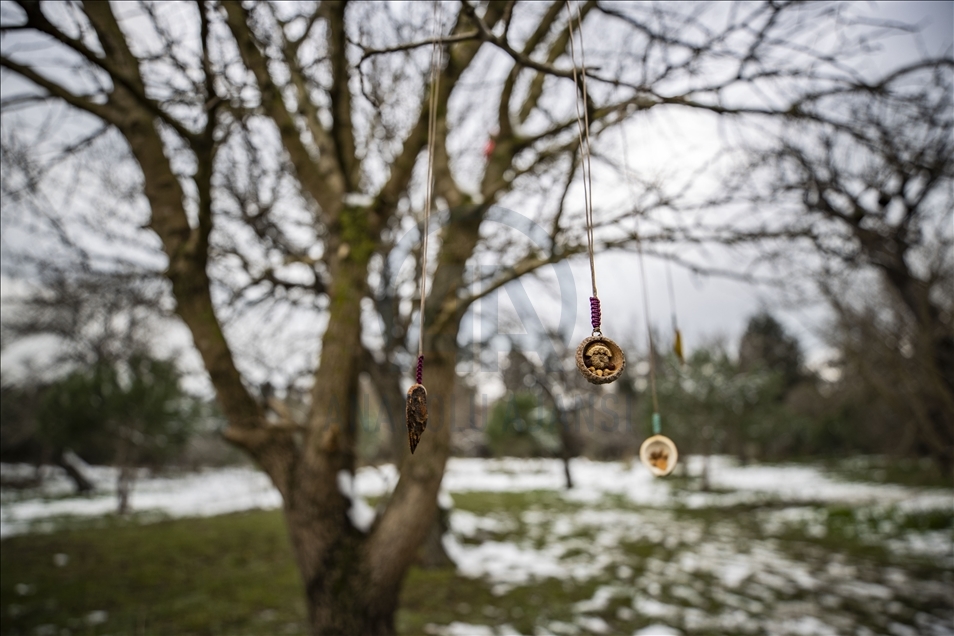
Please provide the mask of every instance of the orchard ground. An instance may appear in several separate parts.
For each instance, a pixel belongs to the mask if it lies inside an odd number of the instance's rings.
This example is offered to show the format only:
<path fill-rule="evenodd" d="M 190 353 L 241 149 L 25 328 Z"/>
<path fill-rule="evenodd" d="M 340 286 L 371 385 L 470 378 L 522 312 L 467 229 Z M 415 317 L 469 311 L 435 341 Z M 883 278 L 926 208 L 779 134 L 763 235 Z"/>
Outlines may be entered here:
<path fill-rule="evenodd" d="M 825 468 L 821 464 L 740 465 L 725 457 L 709 458 L 709 491 L 699 490 L 703 459 L 691 456 L 676 477 L 655 480 L 639 463 L 572 460 L 575 489 L 564 489 L 562 463 L 545 459 L 451 459 L 445 476 L 442 503 L 452 509 L 444 544 L 456 567 L 412 570 L 406 582 L 397 619 L 399 633 L 440 635 L 542 634 L 954 634 L 954 489 L 883 482 L 894 476 L 868 458 Z M 59 469 L 47 469 L 42 488 L 3 491 L 0 512 L 0 626 L 3 634 L 292 634 L 305 632 L 305 607 L 279 509 L 281 500 L 264 475 L 248 467 L 140 479 L 131 499 L 133 515 L 116 518 L 113 469 L 91 467 L 98 494 L 77 498 Z M 376 504 L 396 482 L 395 467 L 384 465 L 338 476 L 341 490 L 353 497 L 352 519 L 358 527 L 370 525 Z M 33 467 L 2 465 L 4 481 L 31 476 Z"/>

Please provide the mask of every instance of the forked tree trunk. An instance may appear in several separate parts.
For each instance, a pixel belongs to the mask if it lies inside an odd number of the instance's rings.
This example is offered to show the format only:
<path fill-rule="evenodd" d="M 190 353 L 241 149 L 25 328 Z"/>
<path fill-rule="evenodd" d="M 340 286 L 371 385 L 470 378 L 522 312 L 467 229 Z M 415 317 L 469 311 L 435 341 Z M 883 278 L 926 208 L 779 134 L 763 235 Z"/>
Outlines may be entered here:
<path fill-rule="evenodd" d="M 76 464 L 71 452 L 60 449 L 55 452 L 54 461 L 56 465 L 64 469 L 68 476 L 74 483 L 77 493 L 84 494 L 94 491 L 95 486 Z"/>
<path fill-rule="evenodd" d="M 269 473 L 282 492 L 289 533 L 305 589 L 311 631 L 316 634 L 394 634 L 394 620 L 403 579 L 433 527 L 437 512 L 437 497 L 450 446 L 458 330 L 464 307 L 457 307 L 455 290 L 463 283 L 464 264 L 473 252 L 484 208 L 473 208 L 451 216 L 441 259 L 433 280 L 433 302 L 428 306 L 424 382 L 428 395 L 428 426 L 414 455 L 406 454 L 400 466 L 401 477 L 385 509 L 367 534 L 354 526 L 347 514 L 352 502 L 337 486 L 342 472 L 354 473 L 358 375 L 362 369 L 361 324 L 352 318 L 360 313 L 360 303 L 366 292 L 367 262 L 348 257 L 332 265 L 334 281 L 328 326 L 323 338 L 321 367 L 316 371 L 310 419 L 299 453 L 278 455 Z M 366 253 L 353 242 L 349 254 Z M 362 212 L 356 212 L 347 223 L 358 223 Z M 258 453 L 265 460 L 275 455 Z"/>
<path fill-rule="evenodd" d="M 315 129 L 323 146 L 321 162 L 313 162 L 267 68 L 267 61 L 249 26 L 251 18 L 239 3 L 225 3 L 224 9 L 240 53 L 260 88 L 262 107 L 275 123 L 304 189 L 321 207 L 321 223 L 329 230 L 323 241 L 328 275 L 328 325 L 322 338 L 321 361 L 314 375 L 311 412 L 304 427 L 291 422 L 272 423 L 241 377 L 214 310 L 208 268 L 213 221 L 212 186 L 217 118 L 210 116 L 200 134 L 184 133 L 196 158 L 197 223 L 191 223 L 183 205 L 185 196 L 157 130 L 155 109 L 142 99 L 146 91 L 140 69 L 108 3 L 87 3 L 83 8 L 114 66 L 116 80 L 105 104 L 84 103 L 82 107 L 118 127 L 143 173 L 143 191 L 150 204 L 150 226 L 160 238 L 169 263 L 164 275 L 171 281 L 177 312 L 190 331 L 229 425 L 223 435 L 254 457 L 282 495 L 290 539 L 305 588 L 310 630 L 316 634 L 392 634 L 402 580 L 431 528 L 437 508 L 437 495 L 448 455 L 458 330 L 465 309 L 456 299 L 468 259 L 473 255 L 486 207 L 465 202 L 449 174 L 446 153 L 438 146 L 437 189 L 454 210 L 446 224 L 426 314 L 425 383 L 428 392 L 429 424 L 414 455 L 403 460 L 400 479 L 386 507 L 367 533 L 355 527 L 348 516 L 351 501 L 339 489 L 339 477 L 355 470 L 356 409 L 354 404 L 361 365 L 361 300 L 367 296 L 368 263 L 381 246 L 382 233 L 409 185 L 415 161 L 427 141 L 427 101 L 391 170 L 391 177 L 377 198 L 378 209 L 348 207 L 342 196 L 356 186 L 357 172 L 349 159 L 350 107 L 346 69 L 334 68 L 337 135 L 333 138 Z M 448 58 L 440 88 L 438 119 L 443 120 L 452 87 L 476 54 L 481 41 L 459 43 Z M 481 189 L 485 201 L 506 185 L 503 175 L 511 162 L 508 154 L 499 149 L 489 162 Z M 344 3 L 321 4 L 329 25 L 329 47 L 344 51 Z M 484 18 L 492 25 L 504 15 L 503 5 L 491 4 Z M 466 18 L 455 29 L 467 29 Z M 341 52 L 330 59 L 346 60 Z"/>
<path fill-rule="evenodd" d="M 313 634 L 383 635 L 395 633 L 395 616 L 402 582 L 407 569 L 416 560 L 418 547 L 432 529 L 437 510 L 437 492 L 449 449 L 450 399 L 441 399 L 453 390 L 453 366 L 437 360 L 429 361 L 428 370 L 429 418 L 428 427 L 415 454 L 407 455 L 401 468 L 412 479 L 402 481 L 392 498 L 397 514 L 380 518 L 368 534 L 354 527 L 348 516 L 349 500 L 339 492 L 329 506 L 326 487 L 328 478 L 336 479 L 319 471 L 298 470 L 296 478 L 303 481 L 286 497 L 284 509 L 289 533 L 305 589 L 310 630 Z M 398 528 L 405 539 L 384 543 L 380 538 Z"/>

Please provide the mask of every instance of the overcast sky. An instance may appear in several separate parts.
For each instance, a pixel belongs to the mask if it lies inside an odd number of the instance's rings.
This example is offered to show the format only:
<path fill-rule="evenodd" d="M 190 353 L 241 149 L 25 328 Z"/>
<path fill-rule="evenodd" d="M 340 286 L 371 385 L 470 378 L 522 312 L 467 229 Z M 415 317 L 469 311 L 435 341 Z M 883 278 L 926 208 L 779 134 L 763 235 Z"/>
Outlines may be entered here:
<path fill-rule="evenodd" d="M 715 337 L 723 337 L 734 346 L 744 330 L 748 317 L 763 308 L 774 312 L 792 333 L 802 341 L 810 362 L 819 362 L 829 353 L 816 336 L 827 314 L 822 305 L 802 304 L 796 307 L 784 302 L 776 291 L 736 282 L 722 278 L 697 276 L 674 266 L 672 272 L 679 323 L 688 349 Z M 870 59 L 871 69 L 893 67 L 915 59 L 925 53 L 931 56 L 950 54 L 954 35 L 954 2 L 879 2 L 867 4 L 872 16 L 922 25 L 923 52 L 914 38 L 899 37 L 889 41 L 884 51 Z M 633 319 L 638 320 L 637 338 L 643 347 L 646 339 L 639 291 L 637 261 L 633 255 L 607 255 L 597 258 L 597 270 L 607 333 L 632 334 Z M 653 322 L 664 336 L 670 337 L 669 295 L 667 290 L 665 265 L 653 259 L 647 259 L 648 289 Z M 574 268 L 581 308 L 589 295 L 589 273 L 584 263 L 576 263 Z M 574 336 L 574 342 L 588 335 L 589 323 L 581 313 Z M 684 138 L 704 146 L 707 142 L 699 140 L 700 128 L 685 131 Z M 667 159 L 658 155 L 664 148 L 654 148 L 654 161 L 665 163 Z"/>
<path fill-rule="evenodd" d="M 749 316 L 763 308 L 772 310 L 803 343 L 811 362 L 825 358 L 826 352 L 816 335 L 826 315 L 822 306 L 803 304 L 796 308 L 784 305 L 774 290 L 747 285 L 722 278 L 696 276 L 676 266 L 671 271 L 675 292 L 675 308 L 688 350 L 717 337 L 723 338 L 734 348 Z M 954 2 L 881 2 L 864 5 L 873 17 L 920 24 L 922 28 L 920 46 L 912 38 L 900 37 L 891 40 L 883 51 L 866 60 L 872 70 L 895 66 L 926 54 L 933 56 L 950 52 L 954 27 Z M 605 333 L 621 341 L 638 342 L 642 350 L 647 344 L 638 262 L 634 254 L 600 254 L 596 259 L 598 280 L 603 306 Z M 666 137 L 656 139 L 628 137 L 632 148 L 634 168 L 640 168 L 639 161 L 651 161 L 653 165 L 665 166 L 682 160 L 692 144 L 702 154 L 717 144 L 714 125 L 703 116 L 689 121 L 680 122 L 665 131 Z M 665 342 L 671 339 L 670 319 L 671 303 L 667 287 L 666 266 L 658 260 L 647 258 L 647 290 L 654 324 Z M 576 330 L 570 340 L 575 343 L 590 333 L 586 299 L 590 294 L 588 269 L 585 261 L 579 260 L 571 265 L 577 294 Z M 539 316 L 556 323 L 558 311 L 543 293 L 530 294 Z M 506 293 L 498 297 L 501 312 L 506 313 L 510 303 Z M 711 254 L 712 262 L 716 266 L 725 264 L 725 255 Z M 9 281 L 4 277 L 2 293 L 9 292 Z M 534 284 L 528 283 L 527 287 L 532 293 Z M 8 369 L 9 357 L 2 365 Z M 514 331 L 523 331 L 519 324 Z"/>

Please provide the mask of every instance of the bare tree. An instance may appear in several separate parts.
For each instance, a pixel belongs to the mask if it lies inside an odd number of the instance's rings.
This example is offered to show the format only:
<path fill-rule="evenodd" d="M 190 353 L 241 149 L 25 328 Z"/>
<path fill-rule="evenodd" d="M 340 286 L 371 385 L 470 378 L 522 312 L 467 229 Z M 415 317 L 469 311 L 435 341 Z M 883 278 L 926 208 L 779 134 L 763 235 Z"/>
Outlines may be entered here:
<path fill-rule="evenodd" d="M 578 430 L 573 431 L 573 421 L 579 422 L 579 412 L 586 408 L 592 392 L 585 390 L 586 384 L 575 368 L 575 360 L 571 352 L 565 347 L 560 346 L 562 339 L 555 334 L 546 334 L 557 346 L 544 348 L 551 355 L 541 356 L 541 363 L 535 362 L 525 351 L 514 349 L 509 358 L 509 365 L 504 374 L 504 382 L 509 392 L 529 388 L 543 398 L 541 402 L 551 411 L 559 442 L 559 455 L 563 463 L 566 489 L 574 488 L 569 460 L 580 455 L 582 444 Z"/>
<path fill-rule="evenodd" d="M 160 468 L 185 444 L 198 417 L 199 401 L 181 391 L 181 374 L 174 347 L 161 347 L 156 332 L 169 334 L 169 317 L 154 298 L 162 292 L 163 280 L 144 278 L 140 272 L 104 274 L 67 272 L 52 266 L 42 276 L 42 287 L 32 287 L 6 296 L 2 329 L 4 343 L 20 349 L 12 352 L 20 361 L 10 386 L 4 388 L 10 402 L 24 401 L 19 413 L 12 412 L 3 421 L 4 453 L 19 453 L 23 459 L 39 463 L 52 461 L 64 469 L 80 491 L 91 491 L 95 486 L 83 473 L 84 462 L 109 463 L 118 467 L 119 513 L 125 513 L 138 467 Z M 38 361 L 24 354 L 45 339 L 46 345 Z"/>
<path fill-rule="evenodd" d="M 837 337 L 846 354 L 862 365 L 852 370 L 870 378 L 881 377 L 882 395 L 898 393 L 888 401 L 904 405 L 896 430 L 899 439 L 912 435 L 917 442 L 905 444 L 933 457 L 948 474 L 954 467 L 954 305 L 950 291 L 954 262 L 954 58 L 921 61 L 874 82 L 817 96 L 803 103 L 793 121 L 781 128 L 770 146 L 759 151 L 743 179 L 754 189 L 746 191 L 754 215 L 771 210 L 773 227 L 765 226 L 747 238 L 778 241 L 768 254 L 789 265 L 794 262 L 816 284 L 833 309 L 842 334 L 856 333 L 871 338 L 869 368 L 859 356 L 861 344 L 855 337 Z M 902 369 L 906 379 L 886 382 L 885 372 Z M 894 362 L 884 367 L 885 349 L 893 351 Z"/>
<path fill-rule="evenodd" d="M 315 633 L 392 633 L 401 581 L 431 526 L 450 440 L 449 401 L 454 386 L 458 332 L 463 316 L 479 296 L 583 250 L 581 213 L 566 201 L 577 176 L 576 87 L 568 53 L 571 35 L 564 2 L 447 3 L 437 106 L 436 191 L 443 212 L 432 272 L 392 273 L 398 292 L 379 296 L 371 288 L 416 222 L 420 201 L 419 158 L 428 142 L 427 53 L 430 6 L 329 2 L 302 4 L 221 2 L 210 0 L 192 4 L 20 3 L 3 6 L 4 138 L 8 148 L 16 143 L 68 161 L 104 139 L 119 139 L 138 174 L 129 178 L 143 211 L 147 249 L 161 248 L 162 265 L 143 268 L 168 279 L 177 314 L 188 327 L 229 424 L 224 436 L 254 457 L 282 494 L 287 525 L 306 593 L 310 626 Z M 823 85 L 846 88 L 859 82 L 843 61 L 864 50 L 868 30 L 851 31 L 840 9 L 826 4 L 777 3 L 620 5 L 588 1 L 579 7 L 587 38 L 588 118 L 597 143 L 606 132 L 647 110 L 702 111 L 733 120 L 785 114 Z M 381 392 L 395 392 L 399 370 L 412 367 L 407 353 L 416 275 L 430 277 L 430 302 L 422 319 L 431 422 L 415 456 L 403 458 L 398 486 L 370 528 L 355 527 L 348 514 L 352 502 L 338 487 L 339 476 L 356 468 L 356 384 L 369 359 L 385 364 Z M 599 248 L 627 247 L 637 238 L 633 216 L 673 210 L 674 192 L 645 180 L 634 204 L 598 211 L 596 227 Z M 264 366 L 291 384 L 307 378 L 311 404 L 304 418 L 285 417 L 280 403 L 266 408 L 256 389 Z M 543 246 L 512 232 L 491 230 L 493 204 L 533 209 L 527 216 L 549 235 Z M 687 225 L 666 225 L 664 214 L 638 236 L 647 244 L 685 237 Z M 32 195 L 46 192 L 41 172 L 6 189 Z M 805 43 L 835 28 L 847 34 L 822 51 Z M 391 345 L 373 344 L 375 322 L 390 333 Z M 68 200 L 62 210 L 40 212 L 67 220 L 78 205 Z M 52 129 L 62 121 L 63 107 L 77 115 L 70 129 Z M 475 264 L 491 255 L 497 267 L 486 277 Z"/>

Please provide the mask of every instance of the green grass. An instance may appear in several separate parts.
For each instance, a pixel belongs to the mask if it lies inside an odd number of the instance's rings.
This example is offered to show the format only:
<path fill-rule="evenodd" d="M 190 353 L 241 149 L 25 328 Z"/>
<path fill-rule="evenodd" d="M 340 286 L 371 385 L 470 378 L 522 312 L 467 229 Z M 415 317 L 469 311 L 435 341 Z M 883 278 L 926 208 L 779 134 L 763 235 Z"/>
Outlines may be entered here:
<path fill-rule="evenodd" d="M 424 634 L 427 623 L 448 624 L 455 621 L 475 624 L 498 625 L 509 624 L 523 634 L 532 634 L 535 626 L 542 621 L 559 620 L 569 621 L 572 617 L 571 604 L 580 598 L 588 598 L 595 586 L 591 584 L 567 585 L 551 578 L 532 585 L 518 587 L 502 596 L 494 595 L 491 586 L 485 582 L 461 577 L 451 568 L 428 570 L 413 567 L 404 585 L 400 609 L 397 619 L 398 632 L 404 634 Z"/>
<path fill-rule="evenodd" d="M 211 518 L 168 521 L 138 527 L 122 521 L 98 528 L 85 528 L 5 539 L 0 552 L 0 629 L 5 634 L 32 634 L 38 625 L 52 625 L 82 634 L 120 633 L 133 634 L 219 634 L 304 633 L 305 606 L 280 511 L 244 513 Z M 104 611 L 108 617 L 102 624 L 90 624 L 91 612 Z M 69 563 L 59 568 L 53 560 L 56 554 L 67 554 Z"/>
<path fill-rule="evenodd" d="M 827 466 L 834 474 L 851 481 L 864 481 L 889 484 L 895 484 L 913 487 L 936 488 L 954 488 L 954 475 L 945 473 L 934 463 L 928 459 L 898 458 L 879 456 L 861 456 L 842 460 L 833 460 L 826 462 Z"/>
<path fill-rule="evenodd" d="M 711 571 L 681 572 L 680 558 L 699 549 L 698 542 L 717 541 L 726 556 L 747 554 L 755 544 L 775 550 L 822 580 L 832 561 L 857 571 L 844 579 L 887 585 L 893 573 L 903 572 L 910 582 L 933 581 L 943 589 L 954 589 L 954 570 L 926 558 L 898 554 L 883 543 L 911 532 L 954 532 L 951 511 L 902 513 L 896 508 L 796 505 L 806 513 L 779 527 L 770 538 L 765 533 L 765 519 L 787 505 L 779 502 L 721 508 L 645 508 L 617 496 L 585 504 L 565 500 L 559 492 L 537 491 L 516 493 L 455 493 L 456 509 L 505 522 L 496 529 L 479 531 L 473 539 L 458 538 L 468 546 L 483 540 L 510 541 L 527 550 L 539 549 L 552 540 L 566 542 L 560 563 L 569 567 L 610 553 L 612 562 L 583 581 L 543 578 L 507 588 L 461 576 L 453 569 L 412 569 L 406 579 L 396 621 L 400 634 L 422 635 L 429 624 L 446 625 L 453 622 L 498 626 L 506 624 L 525 635 L 557 621 L 570 624 L 581 616 L 573 605 L 591 598 L 604 585 L 623 589 L 603 607 L 585 614 L 605 621 L 612 633 L 629 633 L 656 620 L 633 613 L 633 597 L 651 598 L 685 612 L 699 610 L 711 616 L 760 604 L 762 617 L 771 619 L 780 603 L 813 603 L 823 596 L 839 593 L 834 582 L 815 590 L 770 590 L 751 581 L 727 590 Z M 305 634 L 305 606 L 281 511 L 256 511 L 203 519 L 167 520 L 141 525 L 145 519 L 108 517 L 92 520 L 58 520 L 49 534 L 33 534 L 4 540 L 0 552 L 0 634 L 58 634 L 65 628 L 76 634 Z M 888 619 L 882 604 L 843 597 L 841 613 L 881 634 L 892 620 L 915 626 L 919 613 L 943 616 L 950 603 L 895 585 L 896 608 Z M 581 524 L 556 537 L 557 519 L 586 519 L 591 511 L 615 509 L 644 525 L 658 528 L 659 534 L 603 547 L 596 541 L 605 527 Z M 667 542 L 688 528 L 697 528 L 698 538 Z M 677 620 L 673 626 L 689 633 L 728 633 L 710 629 L 691 629 Z M 57 554 L 69 555 L 68 564 L 57 566 Z"/>

